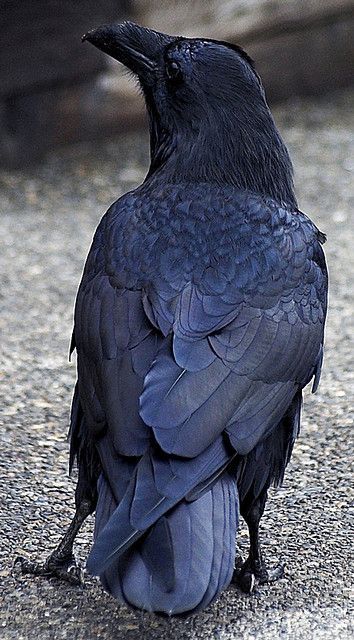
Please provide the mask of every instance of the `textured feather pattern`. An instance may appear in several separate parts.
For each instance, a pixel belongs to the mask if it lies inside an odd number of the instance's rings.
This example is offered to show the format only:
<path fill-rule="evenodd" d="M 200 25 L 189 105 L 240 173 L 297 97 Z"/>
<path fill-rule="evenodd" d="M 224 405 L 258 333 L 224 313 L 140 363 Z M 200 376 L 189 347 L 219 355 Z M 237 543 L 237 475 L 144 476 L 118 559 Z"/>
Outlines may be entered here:
<path fill-rule="evenodd" d="M 165 516 L 159 519 L 146 536 L 120 557 L 102 574 L 101 579 L 106 589 L 120 601 L 129 605 L 150 611 L 162 612 L 171 615 L 188 612 L 192 613 L 209 605 L 219 592 L 229 584 L 233 573 L 235 556 L 235 539 L 237 524 L 237 492 L 234 479 L 225 473 L 222 478 L 202 497 L 191 503 L 181 502 Z M 114 511 L 117 504 L 105 479 L 101 477 L 99 483 L 99 506 L 96 511 L 95 538 L 105 525 Z"/>
<path fill-rule="evenodd" d="M 136 541 L 162 516 L 178 503 L 192 490 L 211 476 L 230 459 L 230 449 L 225 443 L 223 438 L 220 436 L 198 456 L 192 459 L 172 458 L 162 452 L 149 450 L 142 458 L 138 464 L 124 496 L 95 542 L 88 558 L 87 567 L 90 572 L 99 575 L 120 555 Z"/>
<path fill-rule="evenodd" d="M 286 466 L 290 459 L 295 440 L 299 433 L 302 395 L 300 390 L 296 395 L 279 423 L 266 438 L 260 441 L 248 454 L 237 460 L 234 470 L 237 477 L 237 483 L 242 515 L 245 515 L 262 493 L 268 489 L 271 485 L 278 486 L 282 483 Z"/>
<path fill-rule="evenodd" d="M 291 441 L 285 437 L 278 456 L 270 457 L 267 442 L 276 442 L 286 423 L 295 425 L 300 391 L 314 377 L 317 386 L 321 367 L 324 322 L 326 311 L 327 274 L 318 230 L 303 213 L 283 206 L 268 197 L 212 184 L 169 184 L 154 177 L 112 205 L 96 231 L 77 297 L 73 340 L 78 352 L 78 393 L 85 421 L 85 433 L 98 451 L 104 476 L 100 485 L 97 515 L 96 539 L 88 563 L 89 570 L 100 575 L 107 588 L 120 599 L 146 609 L 170 612 L 193 610 L 208 603 L 229 579 L 233 552 L 235 487 L 231 487 L 226 465 L 237 453 L 242 469 L 234 469 L 243 496 L 280 477 L 278 457 L 287 459 Z M 182 550 L 183 540 L 196 561 L 193 581 L 187 585 L 178 582 L 186 570 Z M 231 546 L 210 551 L 222 529 Z M 72 425 L 72 456 L 78 454 L 79 429 Z M 265 469 L 257 475 L 256 457 L 264 454 Z M 163 567 L 155 553 L 158 545 L 170 566 Z M 220 499 L 220 511 L 214 507 Z"/>

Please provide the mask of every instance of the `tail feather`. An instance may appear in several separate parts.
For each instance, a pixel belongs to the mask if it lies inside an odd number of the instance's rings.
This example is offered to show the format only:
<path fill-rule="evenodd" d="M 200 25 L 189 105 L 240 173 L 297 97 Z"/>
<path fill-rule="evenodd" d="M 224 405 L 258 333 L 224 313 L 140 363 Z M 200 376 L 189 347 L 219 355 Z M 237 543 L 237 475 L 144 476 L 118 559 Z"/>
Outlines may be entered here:
<path fill-rule="evenodd" d="M 212 516 L 213 528 L 212 566 L 207 590 L 204 595 L 197 608 L 201 610 L 208 606 L 212 601 L 230 582 L 233 574 L 235 562 L 235 552 L 237 521 L 237 492 L 234 479 L 226 475 L 214 486 L 212 491 L 213 501 L 213 512 Z"/>
<path fill-rule="evenodd" d="M 231 580 L 234 565 L 236 529 L 237 525 L 237 492 L 234 479 L 226 473 L 206 492 L 199 498 L 193 502 L 182 501 L 154 524 L 147 535 L 136 542 L 107 568 L 101 576 L 104 587 L 119 600 L 129 605 L 150 611 L 163 612 L 169 615 L 196 611 L 206 607 Z M 96 536 L 105 524 L 105 518 L 109 519 L 115 508 L 115 503 L 109 495 L 110 489 L 105 480 L 101 480 L 99 488 L 99 505 L 96 516 Z M 101 501 L 106 502 L 105 506 L 101 506 Z"/>
<path fill-rule="evenodd" d="M 154 579 L 156 583 L 160 588 L 165 589 L 169 592 L 176 588 L 175 555 L 173 541 L 173 535 L 168 518 L 163 515 L 150 530 L 141 547 L 141 553 L 142 559 L 148 570 L 150 575 L 154 575 Z"/>
<path fill-rule="evenodd" d="M 142 458 L 123 498 L 96 539 L 88 559 L 87 566 L 89 572 L 96 575 L 100 575 L 120 556 L 127 550 L 153 525 L 167 512 L 179 502 L 192 490 L 211 476 L 230 459 L 230 451 L 221 436 L 201 454 L 193 459 L 179 459 L 171 457 L 159 451 L 149 451 Z"/>

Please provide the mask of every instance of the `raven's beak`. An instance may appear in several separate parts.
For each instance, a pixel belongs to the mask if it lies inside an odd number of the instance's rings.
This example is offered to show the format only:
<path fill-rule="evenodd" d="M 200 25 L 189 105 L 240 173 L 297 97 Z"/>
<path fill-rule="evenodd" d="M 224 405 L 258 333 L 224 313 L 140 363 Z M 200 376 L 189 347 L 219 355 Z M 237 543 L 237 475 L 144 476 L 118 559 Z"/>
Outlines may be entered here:
<path fill-rule="evenodd" d="M 151 30 L 129 22 L 119 24 L 114 24 L 100 27 L 90 31 L 82 37 L 82 41 L 88 41 L 98 48 L 123 64 L 139 77 L 144 82 L 148 82 L 152 80 L 158 67 L 158 63 L 161 58 L 163 49 L 173 38 L 164 34 Z"/>

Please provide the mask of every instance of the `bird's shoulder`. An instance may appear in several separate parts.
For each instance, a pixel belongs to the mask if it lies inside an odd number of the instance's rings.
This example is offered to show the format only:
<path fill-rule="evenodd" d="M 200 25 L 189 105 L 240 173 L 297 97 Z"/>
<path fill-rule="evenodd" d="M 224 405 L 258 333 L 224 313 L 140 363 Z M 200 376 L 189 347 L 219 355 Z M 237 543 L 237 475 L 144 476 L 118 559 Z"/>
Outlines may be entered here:
<path fill-rule="evenodd" d="M 96 269 L 104 265 L 111 277 L 122 277 L 124 286 L 135 287 L 163 276 L 167 281 L 182 285 L 189 279 L 208 282 L 217 279 L 219 289 L 224 281 L 233 281 L 242 265 L 245 278 L 245 267 L 255 281 L 257 275 L 272 272 L 275 280 L 276 271 L 290 270 L 290 265 L 296 270 L 296 265 L 312 259 L 321 236 L 313 223 L 303 214 L 262 195 L 236 189 L 230 186 L 221 188 L 210 184 L 144 184 L 136 190 L 126 194 L 111 206 L 98 227 L 91 250 L 87 266 Z"/>

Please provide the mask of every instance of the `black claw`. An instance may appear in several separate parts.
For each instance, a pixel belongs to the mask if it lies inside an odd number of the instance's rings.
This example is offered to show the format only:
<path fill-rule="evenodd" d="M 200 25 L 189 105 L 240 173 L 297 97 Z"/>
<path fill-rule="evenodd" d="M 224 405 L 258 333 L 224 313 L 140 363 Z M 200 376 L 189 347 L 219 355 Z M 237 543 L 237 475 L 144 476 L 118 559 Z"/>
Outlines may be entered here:
<path fill-rule="evenodd" d="M 78 585 L 83 586 L 84 581 L 83 576 L 84 576 L 83 571 L 80 565 L 76 563 L 74 556 L 63 559 L 58 559 L 56 556 L 52 555 L 43 563 L 34 562 L 19 555 L 14 561 L 14 565 L 19 564 L 22 573 L 46 577 L 55 577 L 63 581 L 68 582 L 73 585 Z"/>
<path fill-rule="evenodd" d="M 285 572 L 283 565 L 279 565 L 272 570 L 268 570 L 263 561 L 252 561 L 248 558 L 242 565 L 238 564 L 233 574 L 232 583 L 237 584 L 242 591 L 249 594 L 252 593 L 256 585 L 260 585 L 273 582 L 283 577 Z"/>
<path fill-rule="evenodd" d="M 244 560 L 242 556 L 240 555 L 236 555 L 235 562 L 235 570 L 240 570 L 242 567 L 244 563 Z"/>
<path fill-rule="evenodd" d="M 42 563 L 34 562 L 21 556 L 15 558 L 14 565 L 19 564 L 21 569 L 22 573 L 46 577 L 54 577 L 71 584 L 83 586 L 84 582 L 84 573 L 81 567 L 76 561 L 73 551 L 73 545 L 76 536 L 87 516 L 92 513 L 95 507 L 95 501 L 84 498 L 78 505 L 74 516 L 67 530 L 56 548 L 46 560 Z"/>
<path fill-rule="evenodd" d="M 253 592 L 255 585 L 255 578 L 254 574 L 250 572 L 242 573 L 238 572 L 233 580 L 238 585 L 241 590 L 245 593 L 251 594 Z"/>

